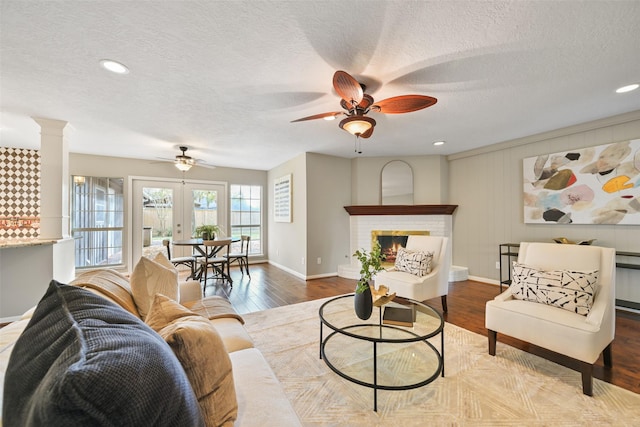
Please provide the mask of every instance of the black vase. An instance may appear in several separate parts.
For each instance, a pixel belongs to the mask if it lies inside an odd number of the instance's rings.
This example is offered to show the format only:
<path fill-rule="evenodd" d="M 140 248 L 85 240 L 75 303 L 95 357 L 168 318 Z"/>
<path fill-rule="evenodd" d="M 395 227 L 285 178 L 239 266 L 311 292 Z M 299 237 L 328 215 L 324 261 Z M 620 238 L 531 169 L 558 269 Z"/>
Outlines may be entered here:
<path fill-rule="evenodd" d="M 365 320 L 370 319 L 373 309 L 373 305 L 371 289 L 367 286 L 366 290 L 361 293 L 356 292 L 354 300 L 354 307 L 356 314 L 360 319 Z"/>

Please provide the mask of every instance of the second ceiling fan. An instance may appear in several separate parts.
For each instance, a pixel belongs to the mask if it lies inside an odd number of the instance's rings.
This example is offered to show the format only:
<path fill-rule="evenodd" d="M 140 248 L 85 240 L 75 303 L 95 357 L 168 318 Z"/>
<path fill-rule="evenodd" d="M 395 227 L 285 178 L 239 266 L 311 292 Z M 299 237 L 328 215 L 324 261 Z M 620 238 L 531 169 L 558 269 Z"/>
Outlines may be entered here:
<path fill-rule="evenodd" d="M 373 133 L 376 122 L 373 118 L 366 116 L 370 111 L 388 114 L 396 114 L 407 113 L 430 107 L 436 103 L 437 99 L 429 96 L 419 95 L 404 95 L 388 98 L 377 102 L 368 94 L 364 93 L 365 88 L 353 77 L 344 71 L 338 70 L 333 77 L 333 85 L 337 93 L 342 99 L 340 103 L 344 111 L 322 113 L 291 121 L 296 122 L 334 117 L 335 118 L 341 115 L 347 116 L 339 122 L 340 128 L 358 137 L 369 138 Z"/>

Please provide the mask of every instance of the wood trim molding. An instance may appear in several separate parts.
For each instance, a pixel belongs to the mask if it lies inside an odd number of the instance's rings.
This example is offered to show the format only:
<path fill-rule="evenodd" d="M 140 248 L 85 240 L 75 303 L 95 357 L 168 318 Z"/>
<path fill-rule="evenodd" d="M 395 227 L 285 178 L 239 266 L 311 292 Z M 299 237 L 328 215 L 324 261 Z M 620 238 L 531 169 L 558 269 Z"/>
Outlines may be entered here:
<path fill-rule="evenodd" d="M 459 205 L 356 205 L 354 206 L 345 206 L 344 209 L 351 215 L 452 215 L 458 206 Z"/>

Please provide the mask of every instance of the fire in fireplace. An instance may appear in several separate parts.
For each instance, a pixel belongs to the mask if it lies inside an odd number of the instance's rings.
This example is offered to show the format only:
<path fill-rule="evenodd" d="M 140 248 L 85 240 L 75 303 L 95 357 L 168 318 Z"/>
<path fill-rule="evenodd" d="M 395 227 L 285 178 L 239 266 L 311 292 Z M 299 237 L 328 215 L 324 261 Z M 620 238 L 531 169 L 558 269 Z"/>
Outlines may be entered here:
<path fill-rule="evenodd" d="M 398 250 L 402 247 L 406 247 L 407 240 L 409 235 L 429 235 L 431 232 L 424 230 L 414 230 L 410 231 L 398 230 L 372 230 L 371 234 L 372 236 L 372 247 L 377 241 L 381 247 L 381 253 L 385 256 L 385 260 L 383 261 L 383 265 L 393 265 L 395 262 Z"/>

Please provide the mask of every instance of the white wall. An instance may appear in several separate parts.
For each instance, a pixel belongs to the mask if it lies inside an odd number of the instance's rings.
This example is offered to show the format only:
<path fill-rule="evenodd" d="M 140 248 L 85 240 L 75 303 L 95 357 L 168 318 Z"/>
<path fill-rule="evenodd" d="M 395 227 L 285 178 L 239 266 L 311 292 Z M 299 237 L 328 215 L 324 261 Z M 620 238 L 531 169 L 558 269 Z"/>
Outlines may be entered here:
<path fill-rule="evenodd" d="M 306 275 L 311 278 L 319 276 L 337 274 L 339 264 L 350 263 L 349 240 L 349 216 L 343 207 L 351 204 L 351 161 L 348 159 L 312 153 L 307 153 L 307 185 L 306 189 L 307 197 L 307 255 L 308 259 Z M 317 263 L 319 257 L 322 264 Z"/>
<path fill-rule="evenodd" d="M 16 320 L 18 316 L 37 304 L 44 294 L 51 280 L 54 279 L 62 283 L 68 283 L 73 280 L 74 268 L 68 269 L 68 259 L 73 259 L 74 249 L 74 242 L 71 238 L 62 240 L 27 246 L 13 247 L 0 247 L 0 323 Z"/>
<path fill-rule="evenodd" d="M 307 203 L 306 155 L 302 154 L 268 171 L 266 192 L 268 196 L 268 223 L 269 237 L 268 256 L 270 262 L 301 278 L 306 278 L 307 262 Z M 274 180 L 289 174 L 292 174 L 292 223 L 274 222 L 273 211 L 274 213 L 273 194 Z"/>
<path fill-rule="evenodd" d="M 356 158 L 352 160 L 352 205 L 381 205 L 381 170 L 391 160 L 401 160 L 409 164 L 412 168 L 414 181 L 414 204 L 447 204 L 448 194 L 448 162 L 444 156 L 428 156 L 393 157 Z"/>
<path fill-rule="evenodd" d="M 523 218 L 523 191 L 522 158 L 640 138 L 640 111 L 627 114 L 504 143 L 465 153 L 449 156 L 449 203 L 459 205 L 454 218 L 453 264 L 468 266 L 470 276 L 498 281 L 499 273 L 495 266 L 498 256 L 498 244 L 525 241 L 551 241 L 555 237 L 566 237 L 572 240 L 597 239 L 597 245 L 615 248 L 620 251 L 640 252 L 640 225 L 593 225 L 525 224 Z M 640 302 L 640 271 L 617 269 L 617 298 Z"/>

